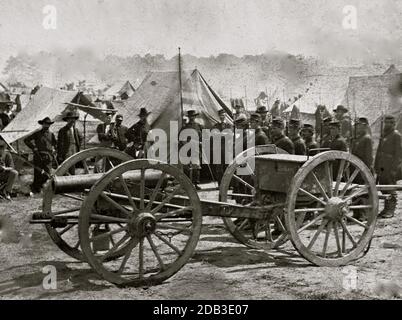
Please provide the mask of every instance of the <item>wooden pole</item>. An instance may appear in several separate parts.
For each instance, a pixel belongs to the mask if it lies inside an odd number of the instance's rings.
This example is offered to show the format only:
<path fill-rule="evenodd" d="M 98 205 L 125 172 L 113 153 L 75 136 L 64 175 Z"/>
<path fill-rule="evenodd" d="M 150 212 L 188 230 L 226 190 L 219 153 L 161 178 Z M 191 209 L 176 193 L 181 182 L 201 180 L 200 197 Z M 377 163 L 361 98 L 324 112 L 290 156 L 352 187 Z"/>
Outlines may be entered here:
<path fill-rule="evenodd" d="M 181 49 L 179 46 L 178 51 L 179 51 L 178 58 L 179 77 L 179 81 L 180 93 L 179 91 L 180 97 L 180 121 L 179 119 L 180 129 L 183 125 L 183 118 L 184 114 L 183 105 L 182 86 L 182 80 L 181 61 Z"/>

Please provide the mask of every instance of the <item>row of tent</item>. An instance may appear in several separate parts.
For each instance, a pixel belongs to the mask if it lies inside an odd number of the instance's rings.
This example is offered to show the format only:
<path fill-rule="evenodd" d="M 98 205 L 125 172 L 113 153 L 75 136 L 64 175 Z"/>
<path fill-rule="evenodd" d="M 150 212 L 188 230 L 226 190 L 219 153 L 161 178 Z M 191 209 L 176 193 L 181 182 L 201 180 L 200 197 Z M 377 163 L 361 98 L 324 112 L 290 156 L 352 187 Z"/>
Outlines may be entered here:
<path fill-rule="evenodd" d="M 181 85 L 182 98 L 180 94 L 180 84 L 178 72 L 150 72 L 139 86 L 128 99 L 124 100 L 113 101 L 113 106 L 124 118 L 124 125 L 129 127 L 139 120 L 137 115 L 140 108 L 145 108 L 150 112 L 149 121 L 152 128 L 162 129 L 166 132 L 169 140 L 170 126 L 170 121 L 177 121 L 181 124 L 181 98 L 184 113 L 191 109 L 197 110 L 200 115 L 200 120 L 206 128 L 210 128 L 219 120 L 218 111 L 223 108 L 231 116 L 231 111 L 204 79 L 198 70 L 183 71 L 181 77 L 182 87 Z M 56 131 L 64 125 L 62 118 L 64 114 L 75 107 L 80 115 L 79 122 L 87 124 L 99 123 L 104 120 L 104 110 L 98 107 L 83 94 L 77 91 L 69 91 L 45 87 L 41 87 L 31 98 L 28 104 L 0 134 L 7 143 L 12 146 L 40 128 L 37 122 L 47 116 L 55 122 L 51 130 Z M 93 129 L 89 134 L 95 134 Z M 91 137 L 87 136 L 89 142 Z"/>

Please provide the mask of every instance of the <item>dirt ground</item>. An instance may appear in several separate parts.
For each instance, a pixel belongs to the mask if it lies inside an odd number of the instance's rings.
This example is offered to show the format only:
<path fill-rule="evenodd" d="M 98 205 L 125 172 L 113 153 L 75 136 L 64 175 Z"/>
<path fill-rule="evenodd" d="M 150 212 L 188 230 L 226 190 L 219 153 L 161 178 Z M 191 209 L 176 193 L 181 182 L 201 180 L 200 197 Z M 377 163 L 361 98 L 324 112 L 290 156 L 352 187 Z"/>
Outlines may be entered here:
<path fill-rule="evenodd" d="M 60 251 L 51 240 L 43 226 L 29 224 L 31 213 L 40 209 L 42 197 L 31 198 L 21 196 L 10 202 L 0 202 L 0 218 L 3 222 L 9 219 L 16 231 L 15 236 L 11 243 L 0 243 L 0 298 L 5 299 L 377 299 L 398 298 L 402 297 L 402 194 L 400 194 L 398 213 L 395 218 L 387 220 L 379 220 L 371 248 L 367 255 L 350 266 L 342 268 L 315 267 L 299 256 L 290 243 L 284 246 L 282 250 L 267 252 L 249 249 L 238 243 L 226 232 L 220 219 L 212 218 L 204 218 L 203 231 L 195 254 L 189 263 L 174 276 L 161 285 L 143 288 L 119 288 L 99 278 L 87 264 L 76 261 Z M 45 275 L 43 268 L 52 264 L 57 269 L 57 289 L 44 289 L 43 282 Z M 201 198 L 205 198 L 207 194 L 201 194 Z M 208 193 L 208 197 L 216 196 Z"/>

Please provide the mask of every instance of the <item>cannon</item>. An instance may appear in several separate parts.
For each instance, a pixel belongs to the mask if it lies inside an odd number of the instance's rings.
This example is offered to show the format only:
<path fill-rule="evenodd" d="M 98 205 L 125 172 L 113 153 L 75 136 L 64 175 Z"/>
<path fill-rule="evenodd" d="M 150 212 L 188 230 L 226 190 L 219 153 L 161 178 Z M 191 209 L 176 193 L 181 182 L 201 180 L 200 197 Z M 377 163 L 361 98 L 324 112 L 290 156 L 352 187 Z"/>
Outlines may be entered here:
<path fill-rule="evenodd" d="M 179 271 L 193 255 L 201 233 L 203 216 L 221 217 L 228 231 L 237 241 L 251 248 L 266 250 L 277 249 L 289 240 L 301 257 L 318 266 L 340 266 L 348 264 L 367 253 L 375 228 L 378 213 L 379 191 L 392 188 L 400 190 L 400 186 L 376 186 L 374 177 L 363 162 L 351 154 L 339 151 L 323 152 L 313 157 L 290 155 L 271 144 L 250 149 L 237 156 L 226 170 L 219 189 L 219 198 L 212 200 L 201 199 L 189 178 L 176 166 L 150 159 L 133 160 L 128 155 L 112 149 L 98 148 L 85 150 L 66 160 L 46 184 L 41 212 L 47 214 L 45 219 L 36 214 L 31 223 L 44 223 L 51 238 L 59 248 L 72 257 L 87 263 L 104 279 L 119 286 L 141 286 L 161 283 Z"/>

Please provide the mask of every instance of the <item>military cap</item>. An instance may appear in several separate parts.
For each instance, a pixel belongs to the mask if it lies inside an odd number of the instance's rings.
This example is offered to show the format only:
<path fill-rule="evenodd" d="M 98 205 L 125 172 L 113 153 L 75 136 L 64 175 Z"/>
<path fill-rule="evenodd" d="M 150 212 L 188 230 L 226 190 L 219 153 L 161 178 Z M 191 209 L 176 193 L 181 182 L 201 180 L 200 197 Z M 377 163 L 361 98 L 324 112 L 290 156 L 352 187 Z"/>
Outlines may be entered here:
<path fill-rule="evenodd" d="M 363 117 L 357 119 L 356 124 L 369 125 L 369 122 L 367 118 Z"/>
<path fill-rule="evenodd" d="M 138 116 L 147 116 L 152 113 L 150 112 L 148 112 L 146 108 L 141 108 L 139 113 Z M 190 111 L 192 111 L 191 109 Z"/>
<path fill-rule="evenodd" d="M 120 115 L 116 115 L 116 120 L 123 120 L 123 115 L 119 114 Z"/>
<path fill-rule="evenodd" d="M 245 114 L 241 113 L 237 118 L 235 121 L 235 123 L 238 123 L 247 122 L 247 116 Z"/>
<path fill-rule="evenodd" d="M 302 122 L 298 119 L 290 119 L 289 124 L 289 126 L 294 127 L 300 127 L 301 123 Z"/>
<path fill-rule="evenodd" d="M 348 111 L 348 110 L 345 106 L 341 105 L 338 105 L 336 109 L 333 110 L 333 112 L 341 111 L 345 113 L 349 112 Z"/>
<path fill-rule="evenodd" d="M 68 119 L 77 119 L 75 120 L 79 119 L 79 113 L 76 111 L 68 111 L 63 118 L 63 121 L 68 121 Z"/>
<path fill-rule="evenodd" d="M 310 124 L 304 124 L 301 130 L 303 131 L 307 131 L 314 132 L 314 126 Z"/>
<path fill-rule="evenodd" d="M 329 126 L 334 127 L 340 128 L 341 125 L 339 121 L 335 120 L 333 122 L 332 120 L 329 124 Z"/>
<path fill-rule="evenodd" d="M 267 108 L 265 106 L 261 106 L 257 108 L 256 113 L 261 113 L 263 114 L 268 112 Z"/>
<path fill-rule="evenodd" d="M 283 128 L 284 126 L 284 120 L 281 118 L 274 118 L 272 121 L 272 126 Z"/>
<path fill-rule="evenodd" d="M 252 113 L 250 116 L 250 121 L 261 121 L 261 116 L 257 113 Z"/>

